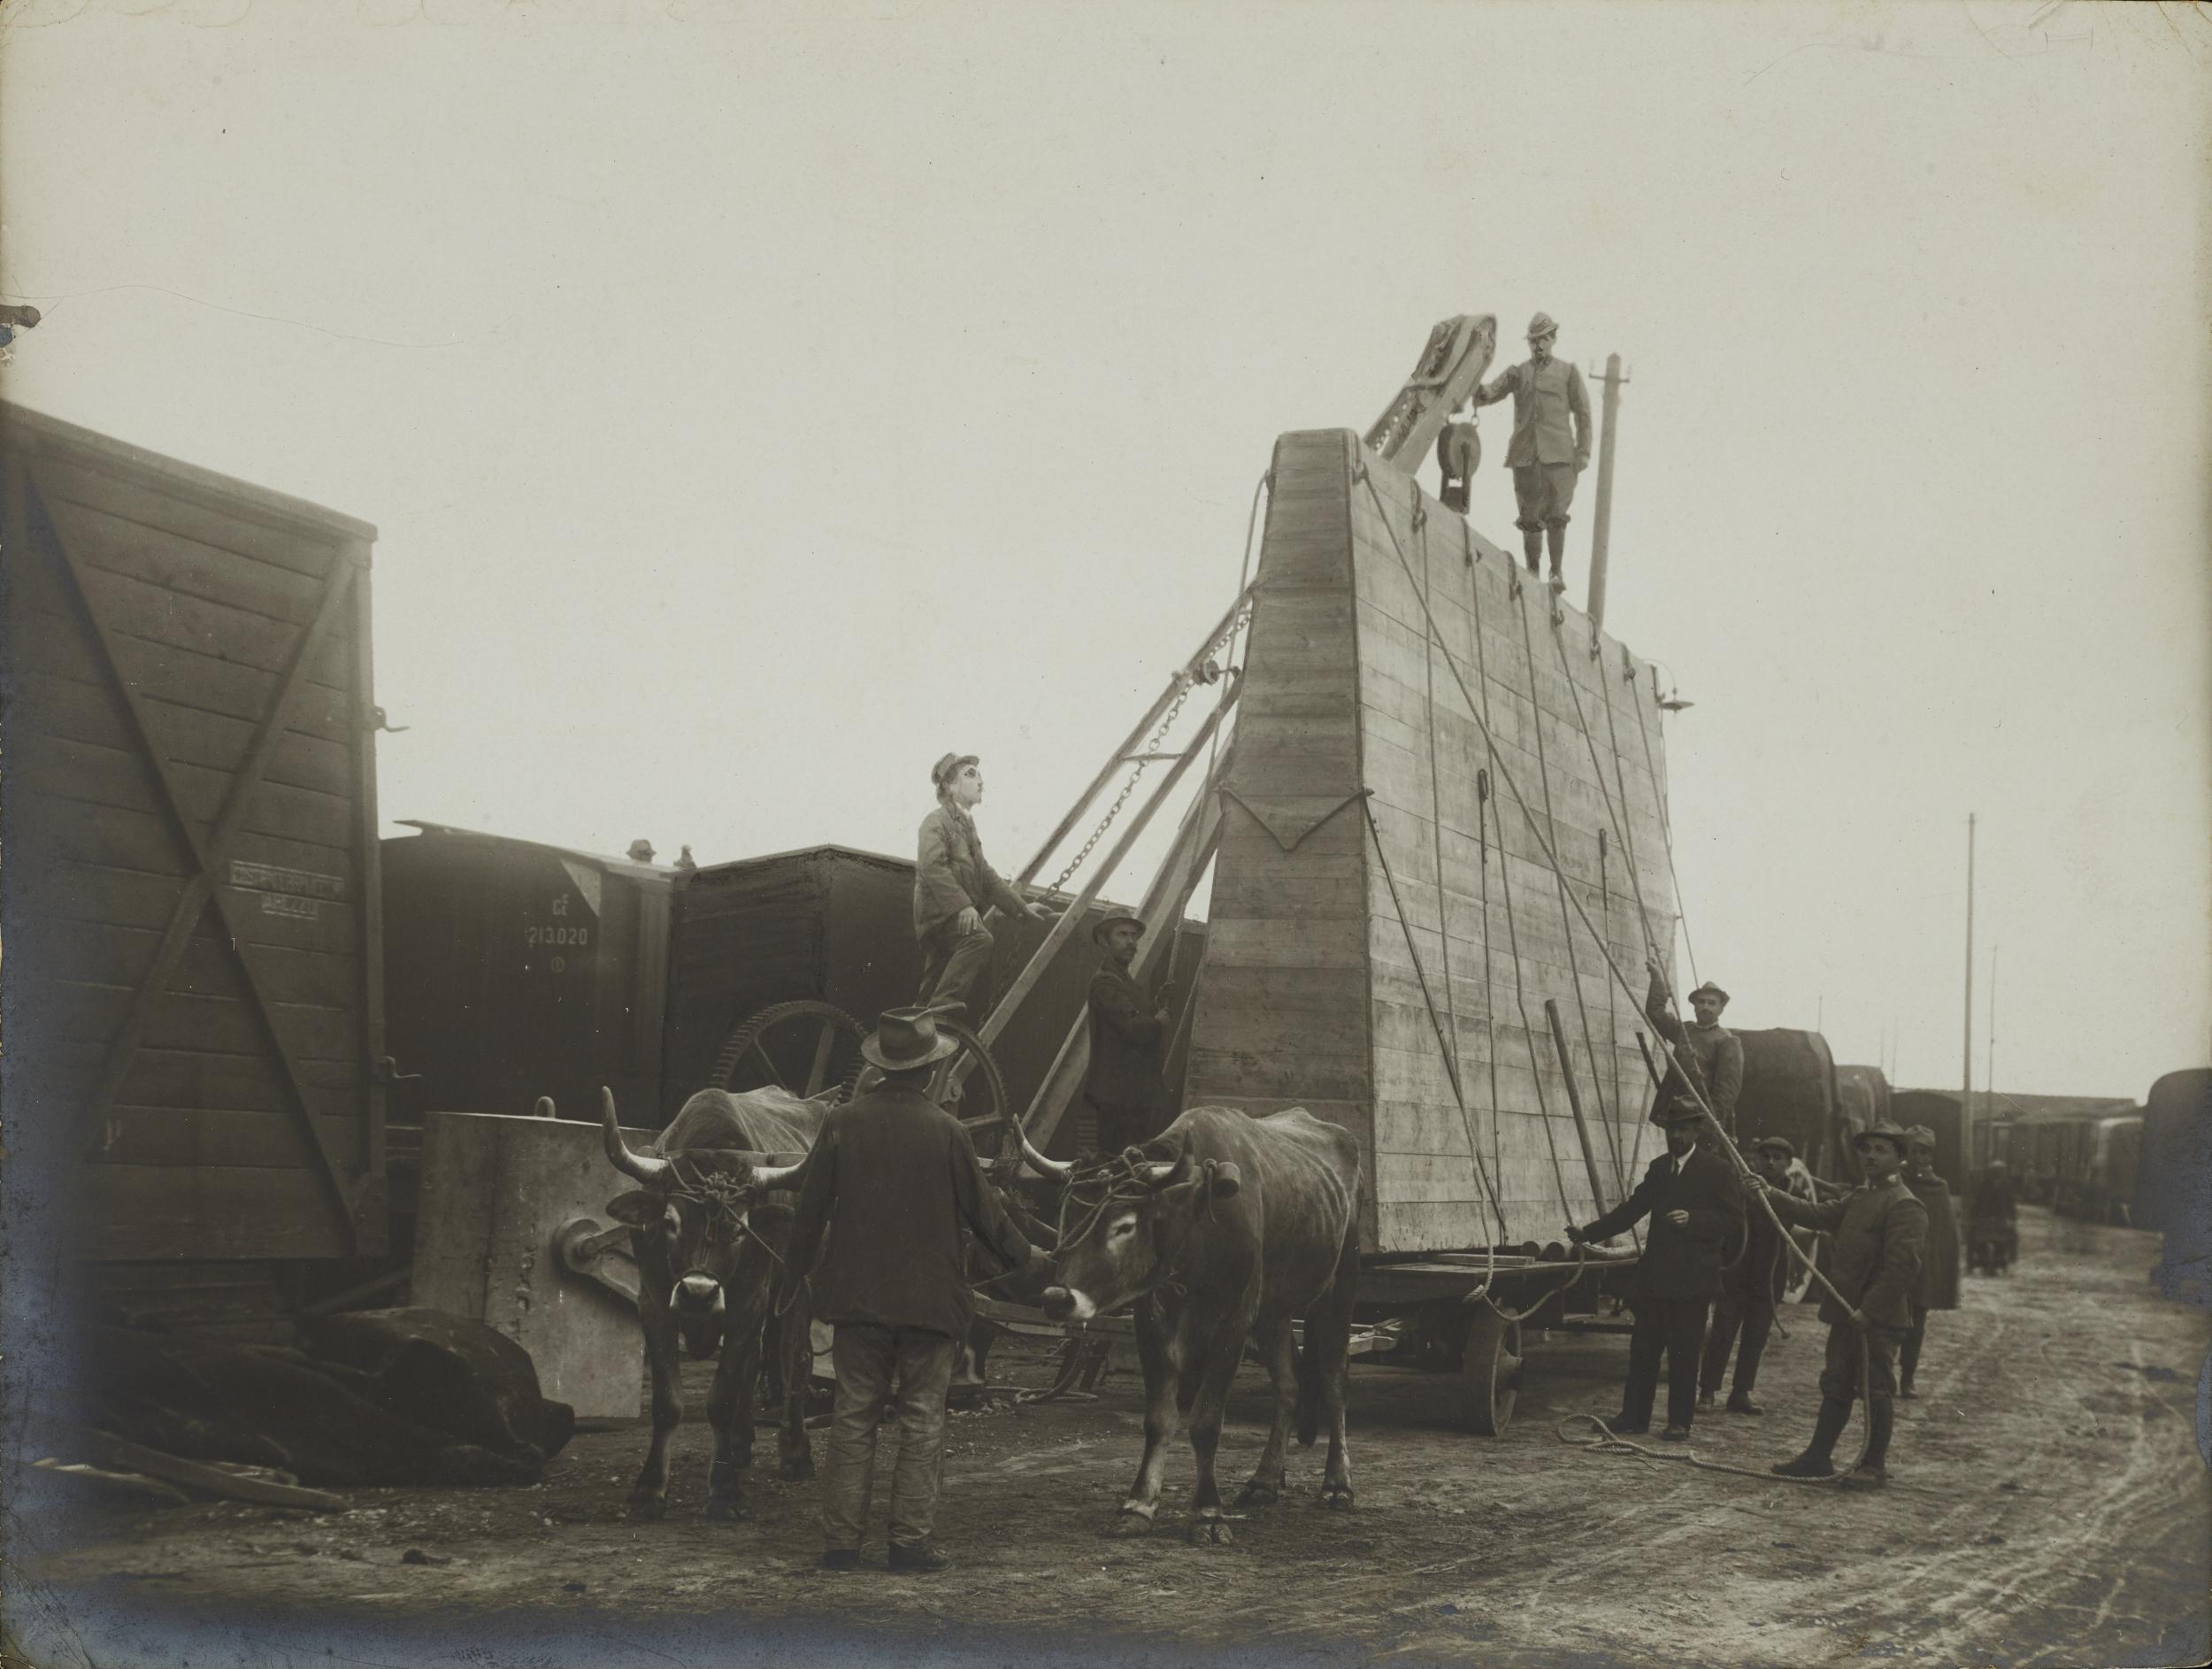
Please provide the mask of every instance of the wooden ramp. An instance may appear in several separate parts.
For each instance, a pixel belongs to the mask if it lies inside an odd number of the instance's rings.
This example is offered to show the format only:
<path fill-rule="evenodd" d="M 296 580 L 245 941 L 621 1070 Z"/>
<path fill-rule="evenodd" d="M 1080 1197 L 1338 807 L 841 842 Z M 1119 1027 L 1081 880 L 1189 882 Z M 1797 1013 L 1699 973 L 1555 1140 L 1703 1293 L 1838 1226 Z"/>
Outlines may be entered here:
<path fill-rule="evenodd" d="M 1563 1225 L 1617 1200 L 1656 1150 L 1636 1003 L 1610 977 L 1595 934 L 1639 990 L 1647 947 L 1669 964 L 1677 918 L 1668 857 L 1660 715 L 1649 668 L 1522 573 L 1514 560 L 1342 430 L 1287 434 L 1278 442 L 1240 705 L 1235 758 L 1222 784 L 1218 851 L 1184 1099 L 1267 1111 L 1300 1104 L 1356 1133 L 1365 1153 L 1362 1234 L 1371 1254 L 1560 1241 Z M 1545 1001 L 1555 1001 L 1590 1137 L 1586 1161 Z"/>

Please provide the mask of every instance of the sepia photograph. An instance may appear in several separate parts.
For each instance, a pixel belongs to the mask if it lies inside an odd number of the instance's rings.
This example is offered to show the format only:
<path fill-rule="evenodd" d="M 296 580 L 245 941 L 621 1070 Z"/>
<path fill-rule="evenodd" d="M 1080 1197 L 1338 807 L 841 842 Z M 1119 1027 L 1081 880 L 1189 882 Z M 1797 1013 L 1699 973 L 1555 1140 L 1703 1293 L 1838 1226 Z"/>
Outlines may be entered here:
<path fill-rule="evenodd" d="M 2212 15 L 2164 0 L 0 0 L 0 1669 L 766 1669 L 772 1665 L 2164 1668 L 2212 1658 Z"/>

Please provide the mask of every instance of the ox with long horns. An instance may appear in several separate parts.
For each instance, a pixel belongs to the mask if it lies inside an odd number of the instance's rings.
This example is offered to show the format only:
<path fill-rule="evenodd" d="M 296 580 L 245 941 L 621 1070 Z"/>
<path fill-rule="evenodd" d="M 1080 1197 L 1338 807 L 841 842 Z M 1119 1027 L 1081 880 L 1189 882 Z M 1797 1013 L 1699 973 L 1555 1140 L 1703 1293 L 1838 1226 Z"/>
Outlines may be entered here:
<path fill-rule="evenodd" d="M 790 1184 L 798 1163 L 772 1163 L 769 1156 L 803 1156 L 821 1128 L 826 1105 L 769 1088 L 734 1095 L 711 1088 L 691 1096 L 649 1151 L 632 1150 L 622 1134 L 611 1091 L 602 1090 L 606 1157 L 638 1186 L 609 1202 L 610 1215 L 630 1227 L 640 1281 L 640 1314 L 653 1390 L 651 1443 L 629 1500 L 634 1516 L 659 1519 L 666 1510 L 668 1440 L 682 1417 L 678 1341 L 696 1358 L 721 1350 L 707 1407 L 715 1438 L 706 1512 L 711 1519 L 745 1517 L 738 1474 L 751 1463 L 754 1389 L 764 1358 L 780 1391 L 780 1475 L 790 1480 L 812 1476 L 813 1465 L 803 1419 L 811 1358 L 805 1288 L 795 1284 L 788 1307 L 778 1313 L 774 1304 L 792 1223 L 790 1196 L 772 1201 L 770 1192 Z"/>
<path fill-rule="evenodd" d="M 1056 1262 L 1061 1284 L 1047 1294 L 1047 1313 L 1076 1321 L 1133 1304 L 1147 1399 L 1144 1455 L 1115 1529 L 1121 1535 L 1148 1533 L 1158 1508 L 1166 1447 L 1179 1411 L 1187 1417 L 1198 1474 L 1188 1534 L 1192 1542 L 1230 1542 L 1214 1473 L 1224 1404 L 1248 1335 L 1255 1342 L 1278 1393 L 1275 1417 L 1257 1466 L 1237 1501 L 1240 1506 L 1275 1503 L 1286 1486 L 1285 1450 L 1294 1401 L 1301 1443 L 1311 1444 L 1325 1414 L 1331 1434 L 1321 1501 L 1346 1509 L 1354 1502 L 1344 1432 L 1350 1324 L 1361 1255 L 1356 1212 L 1361 1165 L 1354 1136 L 1299 1108 L 1256 1119 L 1229 1107 L 1191 1108 L 1151 1142 L 1077 1172 L 1023 1145 L 1031 1167 L 1063 1181 L 1062 1229 Z M 1303 1351 L 1294 1349 L 1293 1322 L 1304 1319 Z"/>

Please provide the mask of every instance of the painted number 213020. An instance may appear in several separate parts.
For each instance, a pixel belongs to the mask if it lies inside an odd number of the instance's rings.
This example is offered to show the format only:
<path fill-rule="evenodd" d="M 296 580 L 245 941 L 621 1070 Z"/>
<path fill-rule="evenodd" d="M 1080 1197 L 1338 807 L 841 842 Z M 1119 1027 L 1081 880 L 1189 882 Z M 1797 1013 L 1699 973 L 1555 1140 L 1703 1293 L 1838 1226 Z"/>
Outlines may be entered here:
<path fill-rule="evenodd" d="M 590 929 L 587 927 L 547 926 L 530 925 L 526 927 L 526 946 L 531 948 L 555 946 L 580 947 L 588 945 Z"/>

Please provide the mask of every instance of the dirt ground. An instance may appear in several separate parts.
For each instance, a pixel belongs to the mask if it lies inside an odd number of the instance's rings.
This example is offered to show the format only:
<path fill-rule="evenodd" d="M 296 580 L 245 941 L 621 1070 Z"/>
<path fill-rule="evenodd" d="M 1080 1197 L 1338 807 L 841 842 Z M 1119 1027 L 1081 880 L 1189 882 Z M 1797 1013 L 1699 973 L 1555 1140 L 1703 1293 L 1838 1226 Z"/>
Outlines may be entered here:
<path fill-rule="evenodd" d="M 1867 1496 L 1576 1450 L 1555 1434 L 1563 1416 L 1613 1408 L 1626 1349 L 1617 1336 L 1536 1340 L 1515 1424 L 1496 1442 L 1455 1431 L 1453 1377 L 1361 1364 L 1351 1381 L 1356 1511 L 1318 1507 L 1319 1451 L 1293 1450 L 1293 1497 L 1241 1520 L 1233 1546 L 1189 1547 L 1181 1537 L 1192 1465 L 1179 1440 L 1155 1534 L 1134 1543 L 1103 1535 L 1140 1453 L 1140 1395 L 1133 1375 L 1110 1376 L 1096 1400 L 996 1409 L 953 1418 L 939 1536 L 959 1563 L 938 1577 L 895 1577 L 881 1567 L 882 1498 L 864 1573 L 820 1573 L 813 1485 L 751 1477 L 751 1523 L 703 1520 L 708 1433 L 694 1422 L 679 1434 L 669 1519 L 636 1524 L 623 1511 L 642 1439 L 635 1427 L 580 1434 L 533 1489 L 357 1491 L 350 1511 L 318 1517 L 219 1505 L 106 1513 L 68 1527 L 11 1522 L 8 1619 L 35 1663 L 684 1665 L 747 1662 L 1363 1664 L 1384 1659 L 1564 1663 L 2153 1665 L 2206 1658 L 2212 1493 L 2194 1439 L 2198 1373 L 2212 1335 L 2207 1317 L 2157 1301 L 2146 1280 L 2154 1239 L 2025 1212 L 2016 1272 L 1968 1281 L 1963 1309 L 1933 1318 L 1917 1401 L 1901 1404 L 1889 1489 Z M 1690 1452 L 1758 1469 L 1796 1450 L 1811 1425 L 1823 1334 L 1809 1306 L 1789 1305 L 1761 1377 L 1764 1418 L 1701 1415 Z M 1231 1489 L 1255 1461 L 1267 1406 L 1263 1376 L 1248 1367 L 1232 1404 L 1220 1472 Z M 1002 1353 L 994 1377 L 1033 1377 L 1044 1358 Z M 692 1365 L 691 1408 L 703 1404 L 705 1365 Z"/>

